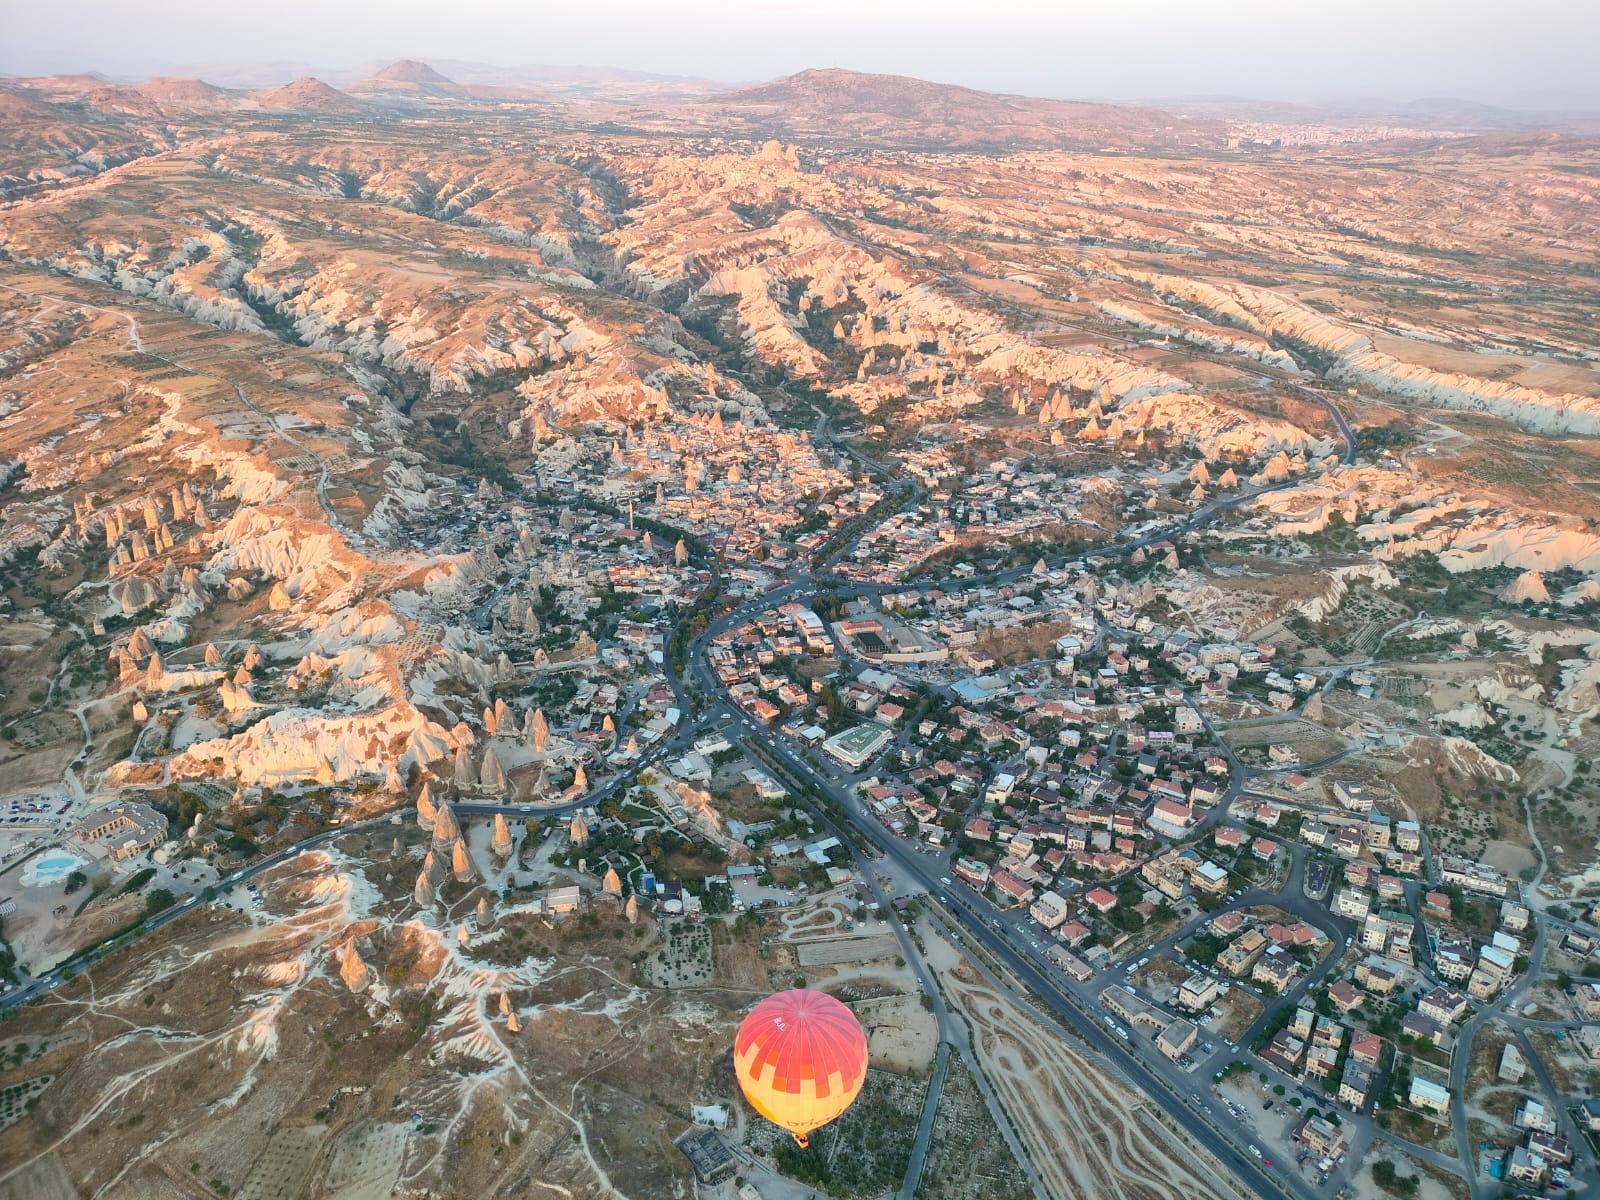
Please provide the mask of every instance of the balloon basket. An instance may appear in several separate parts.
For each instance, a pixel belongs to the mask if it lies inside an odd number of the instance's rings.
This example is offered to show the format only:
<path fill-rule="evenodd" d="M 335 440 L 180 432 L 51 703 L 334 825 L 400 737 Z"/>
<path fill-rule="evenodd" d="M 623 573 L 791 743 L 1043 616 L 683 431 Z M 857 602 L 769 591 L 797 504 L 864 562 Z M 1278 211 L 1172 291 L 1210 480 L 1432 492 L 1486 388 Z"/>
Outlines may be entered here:
<path fill-rule="evenodd" d="M 803 1150 L 809 1148 L 809 1139 L 807 1135 L 800 1133 L 792 1133 L 793 1139 L 798 1147 Z"/>

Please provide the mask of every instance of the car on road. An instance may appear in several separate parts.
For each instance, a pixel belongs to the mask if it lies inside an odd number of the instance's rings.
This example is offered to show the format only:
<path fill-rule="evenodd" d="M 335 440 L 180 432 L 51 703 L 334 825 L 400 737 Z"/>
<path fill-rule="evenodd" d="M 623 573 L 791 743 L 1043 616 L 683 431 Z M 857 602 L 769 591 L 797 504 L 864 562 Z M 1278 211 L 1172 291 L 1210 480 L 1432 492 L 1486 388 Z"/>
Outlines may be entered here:
<path fill-rule="evenodd" d="M 1259 1148 L 1252 1144 L 1248 1148 L 1250 1153 L 1257 1159 L 1262 1159 L 1262 1153 Z"/>

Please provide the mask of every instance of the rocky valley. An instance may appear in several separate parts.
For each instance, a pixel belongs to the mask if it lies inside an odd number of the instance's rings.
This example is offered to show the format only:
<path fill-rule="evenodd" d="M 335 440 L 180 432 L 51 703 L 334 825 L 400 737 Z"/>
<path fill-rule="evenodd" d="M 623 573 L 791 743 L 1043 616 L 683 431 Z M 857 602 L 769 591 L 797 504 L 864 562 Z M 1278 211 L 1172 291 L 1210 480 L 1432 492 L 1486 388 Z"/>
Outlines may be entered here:
<path fill-rule="evenodd" d="M 1467 1138 L 1527 1163 L 1526 1128 L 1475 1097 L 1485 1029 L 1551 1067 L 1545 1098 L 1576 1145 L 1595 1054 L 1543 1045 L 1596 985 L 1600 730 L 1600 142 L 1574 135 L 1439 126 L 1294 144 L 1218 115 L 1035 100 L 829 70 L 736 90 L 638 78 L 585 88 L 470 82 L 406 61 L 355 82 L 219 88 L 194 79 L 0 78 L 0 1094 L 0 1196 L 692 1196 L 911 1195 L 1361 1195 L 1407 1168 L 1466 1200 L 1491 1194 Z M 867 1030 L 871 1070 L 857 1111 L 798 1152 L 738 1098 L 729 1043 L 741 1009 L 796 980 L 849 1001 Z M 1457 981 L 1475 1000 L 1452 1052 L 1384 1001 L 1351 1001 L 1384 960 L 1419 996 Z M 1335 1007 L 1381 1050 L 1385 1083 L 1346 1099 L 1343 1040 L 1320 1075 L 1307 1051 Z M 1181 995 L 1255 929 L 1276 951 L 1180 1018 Z M 1536 1181 L 1596 1179 L 1588 1141 Z M 1448 1097 L 1424 1122 L 1414 1081 L 1443 1072 Z"/>

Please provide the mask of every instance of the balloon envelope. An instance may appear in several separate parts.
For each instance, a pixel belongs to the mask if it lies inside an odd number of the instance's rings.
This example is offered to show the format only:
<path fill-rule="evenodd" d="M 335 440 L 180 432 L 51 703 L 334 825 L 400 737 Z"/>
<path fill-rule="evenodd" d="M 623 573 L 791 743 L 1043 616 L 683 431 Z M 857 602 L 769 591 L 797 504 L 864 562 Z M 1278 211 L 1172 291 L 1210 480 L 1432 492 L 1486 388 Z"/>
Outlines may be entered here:
<path fill-rule="evenodd" d="M 868 1058 L 866 1036 L 857 1018 L 844 1004 L 823 992 L 794 990 L 772 995 L 755 1006 L 741 1024 L 735 1040 L 734 1064 L 745 1097 L 762 1116 L 793 1133 L 803 1146 L 806 1133 L 835 1119 L 850 1106 L 863 1085 Z"/>

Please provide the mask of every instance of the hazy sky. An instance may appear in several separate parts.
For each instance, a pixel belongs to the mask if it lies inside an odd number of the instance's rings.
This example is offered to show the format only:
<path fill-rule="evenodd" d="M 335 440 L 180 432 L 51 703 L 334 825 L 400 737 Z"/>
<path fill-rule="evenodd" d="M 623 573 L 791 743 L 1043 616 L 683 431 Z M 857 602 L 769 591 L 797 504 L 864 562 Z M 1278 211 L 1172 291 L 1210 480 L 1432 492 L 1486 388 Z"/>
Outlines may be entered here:
<path fill-rule="evenodd" d="M 600 64 L 728 80 L 762 80 L 816 65 L 900 73 L 994 90 L 1060 97 L 1115 98 L 1226 94 L 1298 100 L 1376 94 L 1396 99 L 1451 95 L 1497 102 L 1579 102 L 1600 107 L 1600 75 L 1592 60 L 1600 39 L 1600 0 L 1106 0 L 703 0 L 270 0 L 0 0 L 0 71 L 22 74 L 92 69 L 115 73 L 175 64 L 285 60 L 339 67 L 405 56 L 463 59 L 494 63 Z"/>

